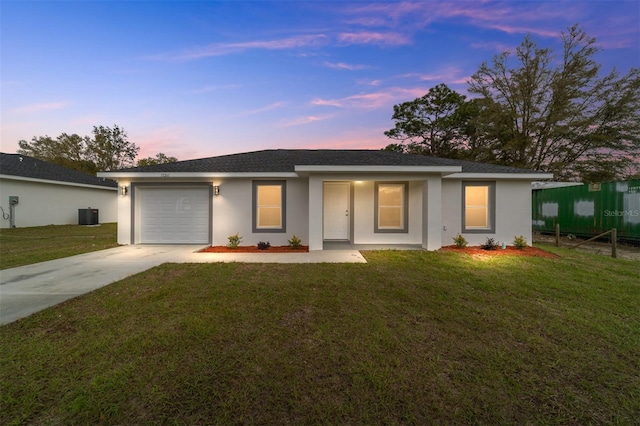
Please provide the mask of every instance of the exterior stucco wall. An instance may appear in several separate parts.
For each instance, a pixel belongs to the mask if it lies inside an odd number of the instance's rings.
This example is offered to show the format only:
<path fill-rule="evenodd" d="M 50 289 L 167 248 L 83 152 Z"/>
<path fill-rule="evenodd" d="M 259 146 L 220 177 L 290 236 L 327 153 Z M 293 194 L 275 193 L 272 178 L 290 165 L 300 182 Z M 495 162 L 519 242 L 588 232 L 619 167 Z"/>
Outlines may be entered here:
<path fill-rule="evenodd" d="M 243 237 L 241 245 L 256 245 L 261 241 L 268 242 L 272 245 L 287 245 L 289 240 L 294 234 L 301 238 L 304 245 L 308 244 L 308 186 L 306 180 L 286 179 L 265 179 L 269 180 L 286 180 L 286 232 L 264 232 L 254 233 L 252 228 L 253 218 L 252 204 L 253 198 L 252 179 L 229 179 L 216 181 L 215 185 L 220 185 L 220 195 L 213 197 L 213 216 L 212 221 L 213 245 L 227 245 L 228 237 L 237 233 Z"/>
<path fill-rule="evenodd" d="M 19 196 L 19 204 L 15 206 L 15 227 L 27 227 L 51 225 L 78 224 L 78 209 L 90 208 L 99 210 L 99 223 L 117 222 L 118 218 L 117 213 L 117 190 L 108 188 L 103 189 L 52 183 L 25 181 L 9 179 L 0 179 L 0 205 L 4 211 L 5 215 L 9 215 L 9 196 Z M 0 221 L 0 227 L 7 229 L 10 225 L 10 221 L 3 218 Z"/>
<path fill-rule="evenodd" d="M 228 237 L 237 233 L 243 237 L 240 245 L 256 245 L 261 241 L 268 242 L 272 245 L 287 245 L 289 240 L 294 234 L 299 237 L 304 245 L 308 245 L 308 184 L 306 180 L 300 179 L 262 179 L 266 180 L 286 180 L 286 232 L 264 232 L 254 233 L 252 228 L 253 218 L 252 206 L 253 196 L 252 182 L 261 179 L 229 179 L 225 180 L 219 180 L 214 184 L 220 186 L 220 195 L 213 197 L 213 216 L 212 221 L 213 245 L 228 245 Z"/>
<path fill-rule="evenodd" d="M 511 246 L 515 236 L 524 235 L 530 245 L 532 240 L 531 213 L 530 180 L 496 180 L 495 199 L 495 233 L 462 233 L 462 186 L 463 180 L 457 179 L 444 179 L 442 185 L 442 246 L 453 245 L 453 238 L 461 232 L 470 245 L 482 245 L 488 237 Z M 482 181 L 490 181 L 489 178 Z"/>
<path fill-rule="evenodd" d="M 252 181 L 261 179 L 216 179 L 205 183 L 220 186 L 220 194 L 212 197 L 212 216 L 211 221 L 212 245 L 228 245 L 228 237 L 237 233 L 243 237 L 240 245 L 256 245 L 261 241 L 269 241 L 271 245 L 287 245 L 289 240 L 294 234 L 301 238 L 304 245 L 308 244 L 308 184 L 306 180 L 300 179 L 263 179 L 267 180 L 286 180 L 286 232 L 252 233 Z M 188 182 L 182 181 L 164 181 L 142 180 L 138 182 L 127 180 L 120 180 L 119 185 L 126 185 L 130 187 L 130 194 L 125 196 L 118 195 L 118 244 L 132 244 L 132 201 L 137 204 L 140 197 L 132 197 L 132 192 L 144 184 L 151 184 L 165 187 L 180 186 L 188 186 Z M 139 240 L 139 226 L 135 226 L 133 243 Z M 193 183 L 201 185 L 204 181 L 201 180 Z"/>
<path fill-rule="evenodd" d="M 354 199 L 353 214 L 355 215 L 354 222 L 354 244 L 422 244 L 422 212 L 423 182 L 417 181 L 410 181 L 408 195 L 408 232 L 396 233 L 378 233 L 374 232 L 375 227 L 374 220 L 375 202 L 374 204 L 375 181 L 363 181 L 354 184 Z M 382 182 L 388 181 L 388 179 L 380 179 L 376 181 Z"/>

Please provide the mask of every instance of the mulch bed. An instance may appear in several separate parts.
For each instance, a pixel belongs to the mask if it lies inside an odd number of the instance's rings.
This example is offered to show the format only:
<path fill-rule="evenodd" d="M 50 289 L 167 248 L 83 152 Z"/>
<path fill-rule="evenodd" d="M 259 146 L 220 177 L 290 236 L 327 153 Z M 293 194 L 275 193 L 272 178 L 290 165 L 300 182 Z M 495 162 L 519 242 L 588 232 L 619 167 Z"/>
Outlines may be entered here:
<path fill-rule="evenodd" d="M 559 258 L 559 256 L 552 253 L 550 253 L 538 248 L 529 246 L 521 249 L 511 246 L 507 246 L 504 250 L 499 247 L 495 250 L 485 250 L 478 246 L 460 248 L 454 245 L 443 247 L 438 251 L 449 252 L 458 252 L 476 256 L 497 256 L 508 255 L 537 257 L 550 258 Z"/>
<path fill-rule="evenodd" d="M 256 247 L 258 246 L 240 246 L 234 249 L 224 246 L 210 246 L 199 251 L 199 252 L 212 253 L 301 253 L 308 252 L 309 250 L 308 246 L 300 246 L 300 248 L 295 249 L 288 246 L 270 246 L 267 250 L 261 250 Z"/>

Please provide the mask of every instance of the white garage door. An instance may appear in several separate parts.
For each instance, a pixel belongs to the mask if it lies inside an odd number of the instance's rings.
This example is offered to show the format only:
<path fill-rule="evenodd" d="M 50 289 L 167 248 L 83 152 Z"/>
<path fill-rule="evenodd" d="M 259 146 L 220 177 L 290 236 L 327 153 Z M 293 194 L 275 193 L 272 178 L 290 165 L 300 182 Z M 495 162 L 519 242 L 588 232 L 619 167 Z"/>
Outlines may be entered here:
<path fill-rule="evenodd" d="M 182 187 L 166 188 L 148 188 L 140 187 L 139 191 L 140 221 L 140 242 L 150 244 L 191 244 L 209 243 L 210 219 L 209 215 L 210 209 L 209 188 Z"/>

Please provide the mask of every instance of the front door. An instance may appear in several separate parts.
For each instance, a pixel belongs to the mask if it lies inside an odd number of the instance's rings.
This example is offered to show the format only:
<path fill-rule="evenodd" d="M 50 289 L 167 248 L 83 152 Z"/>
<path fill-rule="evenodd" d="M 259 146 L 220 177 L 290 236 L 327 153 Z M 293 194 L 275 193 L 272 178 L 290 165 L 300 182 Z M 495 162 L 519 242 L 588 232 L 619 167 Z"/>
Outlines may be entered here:
<path fill-rule="evenodd" d="M 350 182 L 325 182 L 324 187 L 323 204 L 324 240 L 349 240 L 350 208 Z"/>

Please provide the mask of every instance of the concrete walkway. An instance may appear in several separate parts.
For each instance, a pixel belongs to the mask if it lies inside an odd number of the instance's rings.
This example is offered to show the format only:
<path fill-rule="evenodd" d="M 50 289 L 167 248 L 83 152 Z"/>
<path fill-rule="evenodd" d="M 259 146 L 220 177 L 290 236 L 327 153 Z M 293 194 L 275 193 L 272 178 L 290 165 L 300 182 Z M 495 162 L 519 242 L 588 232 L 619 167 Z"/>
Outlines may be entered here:
<path fill-rule="evenodd" d="M 180 245 L 164 246 L 131 245 L 114 248 L 0 271 L 0 324 L 5 324 L 27 316 L 46 308 L 141 272 L 164 263 L 200 263 L 223 262 L 272 263 L 367 263 L 357 250 L 338 250 L 314 251 L 307 253 L 235 253 L 231 254 L 209 253 L 197 253 L 203 246 Z"/>

